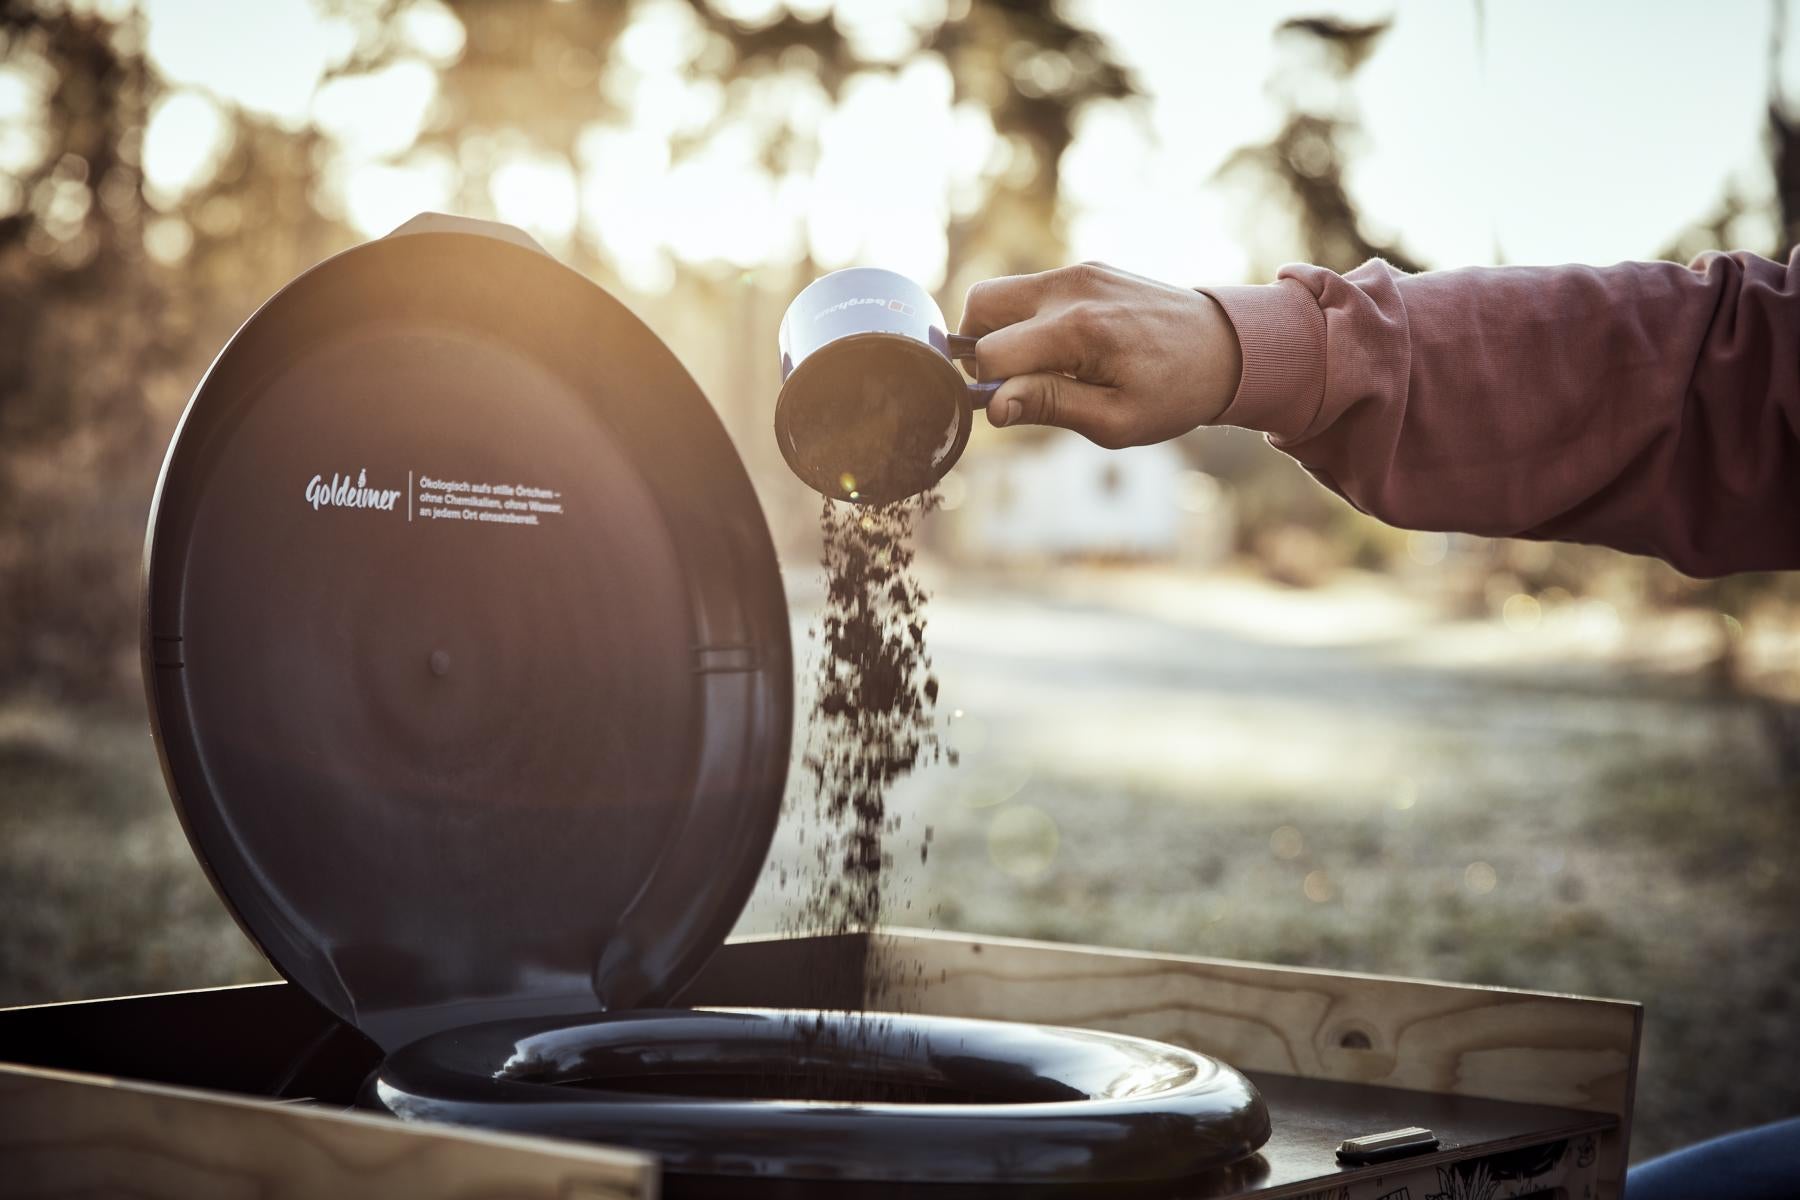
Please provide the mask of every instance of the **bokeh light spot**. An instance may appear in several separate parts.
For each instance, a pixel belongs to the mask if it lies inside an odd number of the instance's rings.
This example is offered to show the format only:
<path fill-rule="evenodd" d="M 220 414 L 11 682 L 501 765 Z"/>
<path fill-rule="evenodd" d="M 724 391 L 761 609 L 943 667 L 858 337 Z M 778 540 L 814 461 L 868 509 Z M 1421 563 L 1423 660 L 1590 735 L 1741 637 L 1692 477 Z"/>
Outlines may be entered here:
<path fill-rule="evenodd" d="M 967 759 L 979 754 L 988 746 L 989 732 L 987 723 L 982 719 L 965 715 L 962 710 L 955 710 L 946 738 L 955 752 Z"/>
<path fill-rule="evenodd" d="M 1535 597 L 1526 593 L 1517 593 L 1507 598 L 1502 607 L 1502 619 L 1507 628 L 1516 632 L 1528 632 L 1536 629 L 1542 621 L 1542 606 Z"/>
<path fill-rule="evenodd" d="M 1016 796 L 1030 779 L 1030 772 L 1021 765 L 1001 762 L 984 764 L 973 770 L 963 774 L 960 795 L 966 805 L 973 808 L 987 808 L 1002 804 Z"/>
<path fill-rule="evenodd" d="M 1055 820 L 1043 809 L 1027 804 L 1013 804 L 998 811 L 989 825 L 988 844 L 990 861 L 1003 872 L 1023 882 L 1030 882 L 1042 876 L 1053 864 L 1059 848 L 1060 834 Z"/>
<path fill-rule="evenodd" d="M 1183 474 L 1180 487 L 1180 504 L 1183 510 L 1192 513 L 1208 513 L 1217 509 L 1225 497 L 1223 485 L 1211 475 L 1199 470 L 1190 470 Z"/>
<path fill-rule="evenodd" d="M 146 253 L 152 258 L 165 265 L 172 265 L 178 262 L 188 253 L 193 241 L 192 230 L 186 221 L 174 216 L 166 216 L 153 219 L 146 223 L 143 236 Z"/>
<path fill-rule="evenodd" d="M 1421 565 L 1432 566 L 1442 563 L 1446 557 L 1449 543 L 1446 535 L 1440 532 L 1422 531 L 1414 531 L 1407 534 L 1406 543 L 1408 556 L 1414 562 Z"/>
<path fill-rule="evenodd" d="M 1486 895 L 1494 891 L 1499 880 L 1495 868 L 1485 861 L 1477 861 L 1469 864 L 1464 870 L 1464 882 L 1469 891 L 1477 895 Z"/>
<path fill-rule="evenodd" d="M 521 227 L 552 242 L 563 242 L 574 232 L 578 213 L 578 189 L 574 171 L 567 160 L 551 155 L 517 157 L 494 170 L 488 191 L 501 220 Z"/>
<path fill-rule="evenodd" d="M 232 129 L 218 103 L 196 91 L 182 89 L 159 101 L 153 108 L 144 135 L 142 162 L 145 180 L 154 201 L 164 208 L 179 200 L 189 190 L 208 181 L 233 141 Z"/>

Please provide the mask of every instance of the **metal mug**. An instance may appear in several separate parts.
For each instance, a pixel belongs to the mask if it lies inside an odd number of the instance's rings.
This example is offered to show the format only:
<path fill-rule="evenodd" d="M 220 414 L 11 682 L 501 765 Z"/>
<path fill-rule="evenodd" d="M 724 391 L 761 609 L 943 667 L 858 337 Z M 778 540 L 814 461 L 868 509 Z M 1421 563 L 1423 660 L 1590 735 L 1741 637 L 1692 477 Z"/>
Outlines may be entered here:
<path fill-rule="evenodd" d="M 902 275 L 878 268 L 849 268 L 816 279 L 792 301 L 779 327 L 782 385 L 775 412 L 775 436 L 788 465 L 801 480 L 827 497 L 872 505 L 900 500 L 932 488 L 959 458 L 972 430 L 974 409 L 984 407 L 1000 382 L 968 382 L 955 365 L 974 362 L 975 339 L 949 333 L 944 316 L 928 292 Z"/>

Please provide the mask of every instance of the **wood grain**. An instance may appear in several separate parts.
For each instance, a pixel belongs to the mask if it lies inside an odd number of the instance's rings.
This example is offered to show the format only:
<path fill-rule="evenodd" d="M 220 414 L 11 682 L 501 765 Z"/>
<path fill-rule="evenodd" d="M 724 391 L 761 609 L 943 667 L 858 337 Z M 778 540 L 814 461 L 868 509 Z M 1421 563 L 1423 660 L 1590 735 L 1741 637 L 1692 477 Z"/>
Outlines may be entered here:
<path fill-rule="evenodd" d="M 908 1007 L 924 1012 L 1018 1020 L 1112 1030 L 1188 1046 L 1247 1070 L 1602 1112 L 1618 1118 L 1617 1130 L 1603 1138 L 1597 1166 L 1602 1195 L 1616 1194 L 1623 1176 L 1641 1028 L 1642 1006 L 1623 1001 L 1017 940 L 898 930 L 881 934 L 899 961 L 919 964 L 923 985 Z"/>
<path fill-rule="evenodd" d="M 1622 1182 L 1641 1025 L 1641 1006 L 1625 1002 L 1091 947 L 900 930 L 878 934 L 901 963 L 916 964 L 921 986 L 904 992 L 895 1006 L 917 1011 L 1109 1029 L 1189 1046 L 1256 1073 L 1582 1110 L 1611 1117 L 1593 1161 L 1600 1196 L 1617 1196 Z M 655 1197 L 658 1177 L 653 1159 L 629 1152 L 244 1099 L 219 1093 L 0 1065 L 0 1197 L 120 1194 L 155 1197 L 452 1196 Z M 821 968 L 860 957 L 863 934 L 843 937 L 748 939 L 727 944 L 679 999 L 683 1004 L 785 1007 L 807 1003 Z M 251 993 L 113 1001 L 114 1006 L 227 1004 L 241 1023 L 252 999 L 264 1017 L 282 1011 L 276 985 Z M 87 1004 L 15 1018 L 33 1040 L 59 1028 L 64 1042 L 90 1044 L 94 1035 L 74 1018 L 108 1006 Z M 143 1031 L 116 1015 L 96 1018 L 106 1027 Z M 202 1075 L 226 1078 L 230 1064 L 209 1060 Z M 154 1007 L 164 1030 L 182 1026 Z"/>
<path fill-rule="evenodd" d="M 171 1200 L 270 1200 L 326 1196 L 338 1200 L 433 1196 L 461 1200 L 540 1197 L 562 1200 L 656 1200 L 659 1172 L 652 1158 L 630 1152 L 444 1126 L 407 1124 L 385 1118 L 32 1068 L 0 1067 L 0 1197 L 129 1196 Z"/>

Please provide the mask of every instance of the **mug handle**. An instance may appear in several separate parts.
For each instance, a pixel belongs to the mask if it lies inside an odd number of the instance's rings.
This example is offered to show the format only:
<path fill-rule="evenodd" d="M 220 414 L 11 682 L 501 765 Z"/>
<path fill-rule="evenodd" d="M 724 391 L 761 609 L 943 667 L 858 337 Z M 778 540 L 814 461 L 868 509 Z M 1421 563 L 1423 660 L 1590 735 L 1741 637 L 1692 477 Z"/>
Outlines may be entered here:
<path fill-rule="evenodd" d="M 975 365 L 977 338 L 950 333 L 947 338 L 949 355 L 952 360 L 963 364 L 971 371 Z M 967 386 L 972 407 L 978 409 L 985 407 L 1004 380 L 970 381 Z"/>

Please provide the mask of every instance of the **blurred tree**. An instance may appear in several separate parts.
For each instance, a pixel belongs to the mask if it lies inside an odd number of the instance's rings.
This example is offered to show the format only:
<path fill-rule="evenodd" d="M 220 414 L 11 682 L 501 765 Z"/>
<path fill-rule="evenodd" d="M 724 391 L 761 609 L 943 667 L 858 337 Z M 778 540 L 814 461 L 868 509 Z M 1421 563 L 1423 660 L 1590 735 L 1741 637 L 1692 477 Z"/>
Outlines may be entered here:
<path fill-rule="evenodd" d="M 1289 42 L 1290 58 L 1270 84 L 1289 112 L 1282 126 L 1268 142 L 1238 151 L 1221 168 L 1220 177 L 1249 184 L 1250 206 L 1255 215 L 1281 214 L 1293 224 L 1266 238 L 1274 250 L 1264 275 L 1299 247 L 1307 260 L 1344 272 L 1375 256 L 1409 272 L 1427 267 L 1397 245 L 1367 236 L 1362 215 L 1345 183 L 1346 147 L 1353 147 L 1359 130 L 1350 83 L 1389 27 L 1389 23 L 1354 24 L 1323 16 L 1287 20 L 1276 33 Z M 1658 562 L 1591 547 L 1463 538 L 1464 557 L 1481 561 L 1484 570 L 1469 579 L 1469 606 L 1484 609 L 1518 590 L 1578 594 L 1598 589 L 1616 597 L 1666 607 L 1699 607 L 1744 618 L 1765 604 L 1800 601 L 1800 576 L 1750 573 L 1716 581 L 1694 581 Z M 1273 470 L 1265 460 L 1239 458 L 1221 472 L 1238 487 L 1244 544 L 1282 578 L 1304 575 L 1288 568 L 1295 526 L 1326 530 L 1330 536 L 1309 542 L 1311 556 L 1340 563 L 1367 556 L 1383 538 L 1370 521 L 1327 499 L 1293 472 Z M 1743 244 L 1742 231 L 1763 226 L 1773 217 L 1778 244 L 1750 248 L 1785 256 L 1800 235 L 1800 128 L 1780 88 L 1780 65 L 1786 20 L 1786 0 L 1773 0 L 1766 145 L 1776 193 L 1773 213 L 1730 186 L 1718 209 L 1683 234 L 1663 255 L 1685 261 L 1705 250 Z M 1800 679 L 1749 679 L 1740 658 L 1735 624 L 1723 623 L 1710 678 L 1728 690 L 1750 685 L 1800 696 Z M 1800 754 L 1790 730 L 1781 740 L 1784 753 Z M 1217 470 L 1219 455 L 1207 454 L 1208 467 Z M 1388 552 L 1397 552 L 1401 543 L 1388 537 Z"/>
<path fill-rule="evenodd" d="M 1787 0 L 1771 0 L 1771 31 L 1768 57 L 1769 97 L 1766 142 L 1775 188 L 1778 217 L 1778 232 L 1773 254 L 1784 259 L 1800 241 L 1800 122 L 1794 115 L 1782 85 L 1782 65 L 1789 14 Z"/>
<path fill-rule="evenodd" d="M 1278 27 L 1277 37 L 1287 41 L 1295 58 L 1271 83 L 1271 89 L 1288 111 L 1283 125 L 1267 143 L 1242 148 L 1225 161 L 1218 174 L 1223 181 L 1241 180 L 1249 185 L 1258 214 L 1285 213 L 1295 226 L 1274 239 L 1279 259 L 1292 258 L 1297 248 L 1306 261 L 1344 272 L 1376 256 L 1407 272 L 1425 268 L 1397 244 L 1370 237 L 1345 183 L 1346 148 L 1353 146 L 1361 130 L 1351 89 L 1351 79 L 1371 54 L 1392 23 L 1355 24 L 1328 17 L 1292 18 Z M 1261 264 L 1270 275 L 1278 261 Z"/>
<path fill-rule="evenodd" d="M 6 136 L 32 148 L 28 164 L 0 175 L 0 440 L 0 678 L 73 695 L 134 692 L 135 590 L 142 521 L 162 447 L 186 397 L 233 327 L 284 280 L 356 238 L 337 211 L 338 147 L 315 127 L 286 128 L 225 104 L 226 148 L 214 169 L 173 196 L 147 190 L 139 157 L 148 118 L 175 90 L 145 58 L 145 18 L 136 9 L 120 21 L 56 0 L 0 0 L 0 68 L 31 84 L 39 110 Z M 909 45 L 871 53 L 832 15 L 800 16 L 779 5 L 760 21 L 708 0 L 672 0 L 692 30 L 674 68 L 634 61 L 625 33 L 664 1 L 448 0 L 461 44 L 436 62 L 438 95 L 417 141 L 389 159 L 448 164 L 459 211 L 492 217 L 495 173 L 523 155 L 559 165 L 579 181 L 584 135 L 629 120 L 619 81 L 647 73 L 722 96 L 709 120 L 679 130 L 670 151 L 677 166 L 752 108 L 758 90 L 774 80 L 805 81 L 834 104 L 859 75 L 897 73 L 924 56 L 942 60 L 952 80 L 953 100 L 986 111 L 1004 151 L 951 216 L 946 291 L 977 273 L 1044 269 L 1065 257 L 1058 211 L 1059 166 L 1085 104 L 1134 96 L 1134 84 L 1101 39 L 1069 19 L 1054 0 L 1002 0 L 951 5 L 941 21 L 921 21 Z M 770 264 L 752 276 L 727 263 L 675 261 L 669 296 L 642 299 L 678 327 L 704 316 L 710 354 L 697 366 L 753 459 L 768 440 L 760 434 L 774 322 L 789 293 L 817 271 L 804 247 L 797 262 Z M 316 0 L 355 32 L 354 44 L 327 76 L 354 79 L 420 54 L 407 31 L 415 0 Z M 776 117 L 761 124 L 759 157 L 771 174 L 807 174 L 819 160 L 818 123 Z M 557 252 L 606 281 L 618 279 L 598 232 L 583 222 Z"/>
<path fill-rule="evenodd" d="M 1768 93 L 1763 141 L 1773 194 L 1772 201 L 1762 203 L 1747 195 L 1739 180 L 1729 180 L 1716 208 L 1678 233 L 1658 257 L 1686 263 L 1710 249 L 1745 248 L 1784 261 L 1800 241 L 1800 123 L 1783 88 L 1782 69 L 1789 10 L 1786 0 L 1771 0 L 1770 37 L 1765 61 Z"/>
<path fill-rule="evenodd" d="M 0 217 L 0 411 L 0 627 L 0 675 L 12 679 L 48 676 L 71 687 L 91 687 L 108 676 L 131 628 L 127 598 L 135 583 L 135 539 L 129 533 L 132 514 L 142 509 L 109 488 L 141 462 L 147 418 L 133 376 L 151 341 L 146 326 L 148 285 L 141 247 L 141 179 L 135 156 L 148 100 L 138 27 L 71 12 L 44 13 L 15 0 L 0 5 L 0 60 L 35 85 L 38 97 L 37 160 L 13 176 L 14 210 Z"/>
<path fill-rule="evenodd" d="M 660 103 L 711 111 L 700 121 L 673 120 L 668 169 L 674 171 L 727 136 L 753 139 L 756 159 L 772 178 L 811 179 L 821 158 L 821 113 L 838 103 L 861 76 L 894 76 L 922 59 L 940 59 L 950 76 L 952 105 L 972 105 L 989 119 L 1001 147 L 977 194 L 951 206 L 942 299 L 953 314 L 962 289 L 979 276 L 1046 269 L 1067 259 L 1059 206 L 1061 160 L 1086 104 L 1135 98 L 1136 86 L 1101 38 L 1072 21 L 1055 0 L 989 0 L 950 6 L 940 22 L 910 26 L 910 43 L 870 50 L 831 13 L 808 17 L 778 5 L 762 20 L 735 16 L 726 4 L 695 0 L 624 5 L 546 0 L 445 0 L 465 31 L 464 51 L 439 72 L 439 98 L 416 144 L 398 157 L 452 162 L 459 211 L 491 217 L 495 177 L 508 163 L 528 160 L 569 181 L 582 180 L 584 138 L 598 130 L 628 127 L 649 83 Z M 794 259 L 763 262 L 750 272 L 725 261 L 691 262 L 671 255 L 668 294 L 643 298 L 640 307 L 677 345 L 693 314 L 705 314 L 711 328 L 693 364 L 760 481 L 788 478 L 765 431 L 775 392 L 771 361 L 775 324 L 792 294 L 820 272 L 803 232 Z M 619 281 L 601 230 L 585 217 L 559 253 L 610 285 Z M 813 503 L 808 495 L 764 491 L 765 504 L 776 527 L 811 537 Z M 370 31 L 341 74 L 377 71 L 408 51 L 403 42 Z M 646 16 L 654 16 L 665 44 L 646 49 L 626 36 Z M 370 30 L 391 29 L 399 4 L 378 8 Z M 347 16 L 371 11 L 358 0 L 331 0 Z M 784 111 L 766 98 L 785 95 L 808 100 Z"/>
<path fill-rule="evenodd" d="M 834 15 L 804 16 L 777 5 L 766 19 L 750 21 L 706 0 L 678 0 L 692 16 L 693 34 L 673 51 L 672 82 L 722 96 L 711 118 L 679 132 L 672 147 L 673 166 L 699 151 L 752 108 L 752 91 L 782 78 L 814 84 L 834 103 L 860 74 L 894 74 L 924 55 L 940 58 L 951 75 L 954 103 L 971 102 L 985 111 L 1008 150 L 1006 167 L 986 179 L 986 192 L 954 220 L 950 238 L 951 277 L 966 258 L 983 254 L 1004 270 L 1038 269 L 1061 262 L 1063 247 L 1057 203 L 1061 161 L 1085 104 L 1136 97 L 1136 86 L 1101 38 L 1070 20 L 1055 0 L 991 0 L 953 5 L 942 21 L 916 28 L 912 46 L 878 54 L 859 47 Z M 397 157 L 440 155 L 454 164 L 461 211 L 491 216 L 493 175 L 507 160 L 530 154 L 579 174 L 582 138 L 597 127 L 626 123 L 631 115 L 612 86 L 620 70 L 643 70 L 620 40 L 647 6 L 538 0 L 446 0 L 465 33 L 463 51 L 439 73 L 439 98 L 416 144 Z M 363 30 L 356 52 L 333 73 L 341 77 L 374 72 L 412 51 L 391 33 L 405 5 L 397 0 L 326 0 L 331 12 L 356 19 Z M 766 121 L 758 129 L 761 161 L 773 176 L 812 168 L 818 157 L 816 122 L 795 119 Z M 597 267 L 607 259 L 591 228 L 585 228 L 575 251 Z M 727 277 L 738 273 L 727 264 L 689 263 L 683 269 Z"/>
<path fill-rule="evenodd" d="M 953 219 L 949 233 L 949 279 L 973 283 L 968 267 L 979 267 L 975 275 L 1027 273 L 1061 265 L 1067 254 L 1059 207 L 1061 158 L 1074 139 L 1074 122 L 1083 107 L 1095 101 L 1129 102 L 1139 97 L 1138 86 L 1099 37 L 1068 22 L 1059 5 L 1045 0 L 1011 0 L 971 6 L 965 15 L 938 28 L 925 46 L 945 57 L 955 81 L 955 102 L 973 101 L 986 110 L 1014 166 L 999 176 L 981 202 Z"/>
<path fill-rule="evenodd" d="M 1277 27 L 1275 35 L 1285 51 L 1267 87 L 1286 112 L 1281 126 L 1267 142 L 1242 148 L 1225 160 L 1215 177 L 1240 191 L 1253 278 L 1271 279 L 1281 263 L 1300 259 L 1345 272 L 1376 256 L 1408 272 L 1426 267 L 1399 246 L 1371 236 L 1345 178 L 1350 153 L 1361 134 L 1352 78 L 1378 46 L 1390 23 L 1355 24 L 1328 17 L 1297 17 Z M 1291 584 L 1318 583 L 1346 565 L 1376 566 L 1403 544 L 1394 531 L 1339 501 L 1259 439 L 1223 437 L 1209 430 L 1184 441 L 1191 458 L 1233 487 L 1239 544 L 1273 580 Z"/>
<path fill-rule="evenodd" d="M 168 203 L 174 211 L 162 216 L 148 198 L 139 158 L 148 117 L 168 89 L 145 60 L 143 16 L 114 21 L 59 5 L 6 0 L 0 6 L 0 66 L 36 85 L 36 161 L 14 173 L 16 208 L 0 220 L 0 449 L 0 677 L 75 696 L 135 691 L 135 598 L 144 513 L 169 429 L 207 362 L 252 307 L 287 278 L 349 240 L 350 231 L 320 217 L 310 202 L 318 134 L 288 132 L 239 112 L 230 113 L 230 149 L 210 177 Z M 146 252 L 147 241 L 177 248 L 159 258 Z"/>

